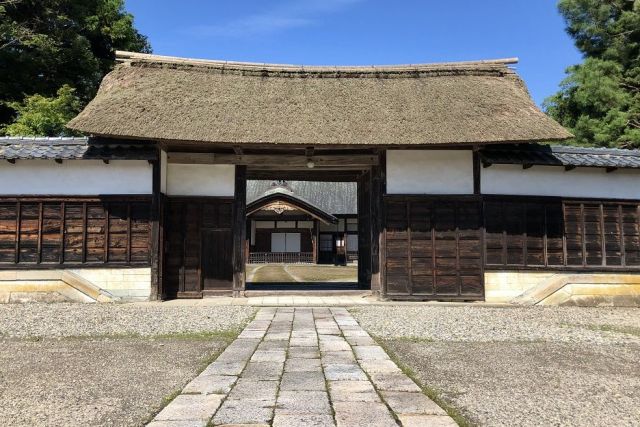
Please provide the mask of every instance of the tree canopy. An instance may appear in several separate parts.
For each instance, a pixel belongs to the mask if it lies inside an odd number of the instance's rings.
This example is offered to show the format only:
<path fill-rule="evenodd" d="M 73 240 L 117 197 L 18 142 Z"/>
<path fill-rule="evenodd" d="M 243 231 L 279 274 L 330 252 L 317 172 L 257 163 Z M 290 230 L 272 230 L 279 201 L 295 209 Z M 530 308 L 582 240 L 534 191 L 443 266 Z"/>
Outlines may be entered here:
<path fill-rule="evenodd" d="M 133 25 L 133 16 L 124 10 L 124 0 L 0 0 L 0 132 L 15 134 L 19 132 L 35 133 L 45 132 L 49 135 L 67 134 L 62 122 L 55 125 L 50 120 L 67 120 L 77 113 L 94 95 L 103 76 L 111 70 L 115 62 L 114 51 L 118 49 L 142 52 L 151 52 L 147 38 L 139 33 Z M 28 113 L 28 119 L 21 116 Z"/>
<path fill-rule="evenodd" d="M 640 148 L 640 0 L 560 0 L 559 9 L 567 24 L 567 32 L 574 38 L 576 46 L 586 57 L 582 64 L 571 66 L 567 71 L 568 76 L 563 81 L 559 92 L 545 101 L 545 108 L 548 113 L 575 134 L 575 144 L 628 148 Z"/>

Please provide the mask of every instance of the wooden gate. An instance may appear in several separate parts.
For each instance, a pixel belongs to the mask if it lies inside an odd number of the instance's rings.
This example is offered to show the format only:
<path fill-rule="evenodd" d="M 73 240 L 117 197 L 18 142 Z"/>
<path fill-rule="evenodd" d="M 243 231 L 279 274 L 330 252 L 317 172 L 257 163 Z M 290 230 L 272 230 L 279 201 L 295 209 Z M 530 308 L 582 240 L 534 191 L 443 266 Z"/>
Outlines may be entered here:
<path fill-rule="evenodd" d="M 385 252 L 386 256 L 385 271 L 387 295 L 392 298 L 404 298 L 454 300 L 480 300 L 484 299 L 482 240 L 482 206 L 480 200 L 423 197 L 407 198 L 387 196 L 385 200 Z"/>
<path fill-rule="evenodd" d="M 170 198 L 167 203 L 164 282 L 164 294 L 168 297 L 200 297 L 208 291 L 212 293 L 231 293 L 233 286 L 232 255 L 233 251 L 232 232 L 232 200 L 225 198 Z"/>

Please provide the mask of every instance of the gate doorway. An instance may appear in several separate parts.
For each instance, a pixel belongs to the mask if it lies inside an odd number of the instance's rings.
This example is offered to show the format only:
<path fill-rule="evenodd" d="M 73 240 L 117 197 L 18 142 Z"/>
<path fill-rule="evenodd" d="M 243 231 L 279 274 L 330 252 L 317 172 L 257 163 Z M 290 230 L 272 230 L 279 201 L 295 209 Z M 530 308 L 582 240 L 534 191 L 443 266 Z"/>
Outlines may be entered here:
<path fill-rule="evenodd" d="M 166 164 L 190 165 L 189 173 L 197 174 L 204 170 L 194 166 L 233 166 L 235 176 L 230 196 L 165 196 L 160 198 L 159 290 L 162 298 L 198 298 L 217 295 L 242 296 L 251 291 L 256 275 L 254 264 L 288 264 L 287 273 L 295 281 L 286 284 L 286 290 L 363 290 L 380 291 L 379 246 L 381 219 L 374 214 L 381 210 L 382 183 L 380 162 L 384 155 L 376 150 L 323 150 L 319 152 L 309 148 L 266 151 L 261 149 L 223 148 L 215 152 L 200 152 L 195 146 L 181 146 L 178 151 L 167 151 Z M 283 182 L 283 180 L 325 183 L 332 187 L 345 183 L 353 186 L 352 203 L 355 207 L 353 215 L 319 209 L 303 198 L 297 200 L 291 209 L 292 196 L 281 192 L 254 204 L 247 199 L 247 183 L 252 181 Z M 189 187 L 194 182 L 216 182 L 198 178 L 203 175 L 185 176 L 184 186 L 190 194 L 211 194 L 199 187 Z M 326 266 L 326 270 L 317 275 L 313 270 L 299 271 L 303 266 Z M 281 290 L 278 283 L 270 284 L 272 292 Z M 265 209 L 279 218 L 263 217 Z"/>
<path fill-rule="evenodd" d="M 276 180 L 247 180 L 246 257 L 246 291 L 343 291 L 363 289 L 358 282 L 358 182 L 289 181 L 280 179 Z"/>

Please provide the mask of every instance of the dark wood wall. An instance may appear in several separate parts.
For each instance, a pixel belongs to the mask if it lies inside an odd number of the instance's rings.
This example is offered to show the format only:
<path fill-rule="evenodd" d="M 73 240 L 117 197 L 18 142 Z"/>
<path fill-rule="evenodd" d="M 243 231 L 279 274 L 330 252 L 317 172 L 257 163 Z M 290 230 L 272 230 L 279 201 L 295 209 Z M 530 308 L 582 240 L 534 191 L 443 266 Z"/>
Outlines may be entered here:
<path fill-rule="evenodd" d="M 436 298 L 473 300 L 484 298 L 482 252 L 481 203 L 477 200 L 426 198 L 408 198 L 388 196 L 385 200 L 385 229 L 384 252 L 386 256 L 385 270 L 386 274 L 386 292 L 388 296 L 413 296 L 427 299 Z"/>
<path fill-rule="evenodd" d="M 176 198 L 169 197 L 166 202 L 165 240 L 165 264 L 163 294 L 167 297 L 200 297 L 205 292 L 232 291 L 233 284 L 232 255 L 233 251 L 232 230 L 232 207 L 233 199 L 227 198 L 204 197 Z"/>
<path fill-rule="evenodd" d="M 563 200 L 559 199 L 512 199 L 485 200 L 486 222 L 486 260 L 487 268 L 503 267 L 591 270 L 640 270 L 640 217 L 639 204 L 635 202 Z"/>
<path fill-rule="evenodd" d="M 88 266 L 148 266 L 150 262 L 150 233 L 151 197 L 114 196 L 110 197 L 76 197 L 72 198 L 36 197 L 0 198 L 0 268 L 53 268 L 57 265 Z"/>
<path fill-rule="evenodd" d="M 481 196 L 456 197 L 402 196 L 385 196 L 384 266 L 387 296 L 414 297 L 424 299 L 483 299 L 483 270 L 534 270 L 611 271 L 640 271 L 640 206 L 639 202 L 582 200 L 551 198 Z"/>

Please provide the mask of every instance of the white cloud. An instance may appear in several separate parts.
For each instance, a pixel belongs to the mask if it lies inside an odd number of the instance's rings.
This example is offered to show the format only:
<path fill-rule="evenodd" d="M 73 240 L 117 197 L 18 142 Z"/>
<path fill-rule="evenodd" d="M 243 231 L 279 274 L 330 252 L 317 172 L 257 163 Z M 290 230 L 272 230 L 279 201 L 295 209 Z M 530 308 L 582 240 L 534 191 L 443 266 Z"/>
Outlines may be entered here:
<path fill-rule="evenodd" d="M 354 4 L 365 0 L 290 0 L 271 10 L 261 13 L 246 16 L 224 23 L 193 26 L 188 31 L 195 35 L 206 37 L 214 36 L 239 38 L 276 33 L 290 29 L 313 25 L 324 15 L 338 12 Z"/>

